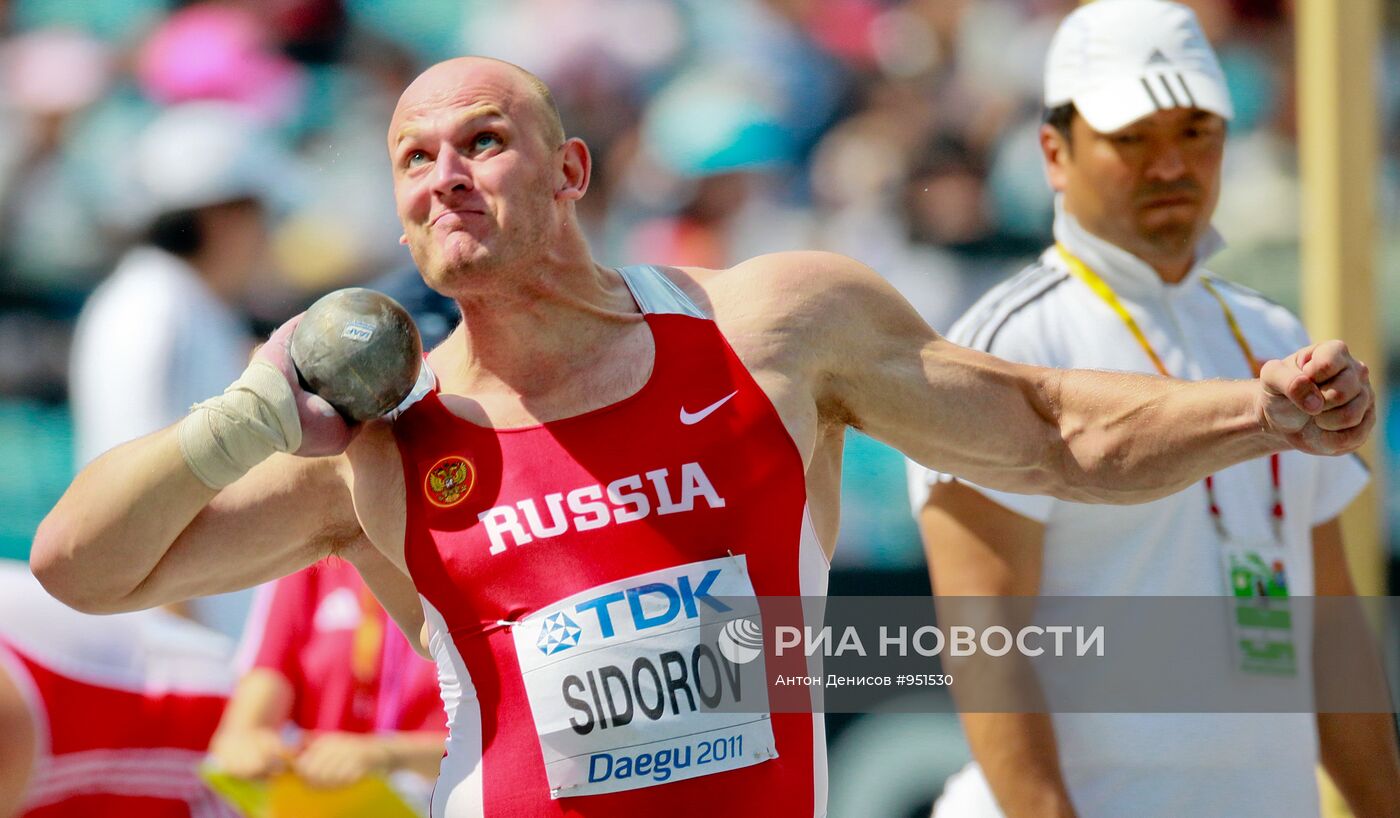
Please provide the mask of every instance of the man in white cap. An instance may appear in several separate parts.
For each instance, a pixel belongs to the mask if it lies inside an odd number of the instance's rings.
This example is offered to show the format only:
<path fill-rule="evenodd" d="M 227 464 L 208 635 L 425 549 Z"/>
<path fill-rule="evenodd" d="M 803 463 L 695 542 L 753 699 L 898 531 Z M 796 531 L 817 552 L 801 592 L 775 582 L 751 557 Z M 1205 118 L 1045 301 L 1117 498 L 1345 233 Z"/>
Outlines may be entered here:
<path fill-rule="evenodd" d="M 1218 61 L 1188 7 L 1160 0 L 1101 0 L 1070 13 L 1054 37 L 1047 61 L 1041 147 L 1056 198 L 1055 244 L 1031 267 L 987 294 L 951 331 L 951 340 L 1013 360 L 1047 366 L 1154 372 L 1187 379 L 1247 377 L 1264 362 L 1308 341 L 1296 317 L 1252 291 L 1214 277 L 1201 266 L 1222 243 L 1209 224 L 1219 194 L 1221 161 L 1232 106 Z M 1286 453 L 1229 467 L 1174 495 L 1133 507 L 1097 506 L 980 488 L 910 463 L 910 492 L 925 540 L 936 594 L 951 596 L 1212 596 L 1232 593 L 1228 569 L 1261 564 L 1275 570 L 1246 587 L 1306 596 L 1352 594 L 1337 517 L 1368 481 L 1364 465 L 1354 457 L 1329 459 Z M 1359 816 L 1400 815 L 1400 770 L 1393 724 L 1387 714 L 1098 714 L 968 713 L 962 716 L 975 762 L 950 780 L 934 814 L 944 816 L 1317 816 L 1320 806 L 1314 771 L 1320 760 Z M 1308 634 L 1295 633 L 1299 657 L 1307 657 Z"/>

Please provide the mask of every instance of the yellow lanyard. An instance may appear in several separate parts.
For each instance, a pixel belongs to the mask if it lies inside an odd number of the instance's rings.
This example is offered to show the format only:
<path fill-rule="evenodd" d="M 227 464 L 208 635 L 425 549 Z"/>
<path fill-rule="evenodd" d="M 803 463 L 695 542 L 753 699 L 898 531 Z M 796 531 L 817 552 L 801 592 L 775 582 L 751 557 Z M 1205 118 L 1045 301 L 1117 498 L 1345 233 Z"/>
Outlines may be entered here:
<path fill-rule="evenodd" d="M 1118 317 L 1136 340 L 1161 375 L 1171 377 L 1170 373 L 1137 322 L 1127 310 L 1111 287 L 1104 280 L 1060 243 L 1055 247 L 1068 266 L 1070 272 L 1103 300 Z M 1200 280 L 1204 288 L 1217 302 L 1237 344 L 1244 355 L 1254 378 L 1259 376 L 1261 367 L 1229 306 L 1208 278 L 1203 276 Z M 1283 509 L 1281 493 L 1279 455 L 1275 452 L 1270 459 L 1270 467 L 1272 487 L 1272 500 L 1270 515 L 1276 538 L 1280 537 L 1283 518 Z M 1217 529 L 1224 538 L 1228 536 L 1214 491 L 1213 474 L 1204 478 L 1210 512 Z"/>

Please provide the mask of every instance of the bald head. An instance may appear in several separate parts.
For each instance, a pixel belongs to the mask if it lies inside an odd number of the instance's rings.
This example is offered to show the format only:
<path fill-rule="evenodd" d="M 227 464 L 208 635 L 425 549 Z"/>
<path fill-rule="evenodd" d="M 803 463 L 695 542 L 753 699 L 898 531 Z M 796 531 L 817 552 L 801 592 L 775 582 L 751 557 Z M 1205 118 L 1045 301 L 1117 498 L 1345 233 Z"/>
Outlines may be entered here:
<path fill-rule="evenodd" d="M 581 139 L 566 139 L 552 98 L 543 81 L 518 66 L 490 58 L 469 57 L 440 62 L 418 76 L 400 96 L 388 133 L 396 209 L 404 229 L 403 237 L 426 280 L 439 292 L 459 291 L 475 282 L 537 269 L 547 260 L 573 254 L 582 265 L 590 258 L 575 214 L 575 203 L 587 191 L 592 157 Z"/>
<path fill-rule="evenodd" d="M 539 77 L 512 63 L 488 57 L 468 56 L 446 60 L 430 67 L 413 80 L 400 96 L 390 124 L 389 137 L 391 151 L 396 140 L 400 123 L 425 110 L 459 101 L 475 92 L 484 93 L 506 108 L 506 113 L 514 118 L 524 116 L 533 120 L 550 147 L 556 147 L 564 142 L 565 136 L 558 108 L 548 87 Z"/>

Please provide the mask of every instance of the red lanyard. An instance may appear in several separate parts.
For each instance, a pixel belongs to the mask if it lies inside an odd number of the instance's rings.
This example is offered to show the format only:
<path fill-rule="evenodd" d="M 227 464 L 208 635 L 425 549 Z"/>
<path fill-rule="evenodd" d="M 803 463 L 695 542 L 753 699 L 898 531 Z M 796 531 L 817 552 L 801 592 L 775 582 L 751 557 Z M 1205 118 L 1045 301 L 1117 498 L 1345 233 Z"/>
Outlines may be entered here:
<path fill-rule="evenodd" d="M 1170 377 L 1170 374 L 1138 324 L 1107 283 L 1061 244 L 1056 247 L 1073 275 L 1084 283 L 1107 304 L 1125 325 L 1161 375 Z M 1258 378 L 1261 367 L 1229 306 L 1207 277 L 1201 277 L 1201 283 L 1217 302 L 1237 344 L 1244 355 L 1254 377 Z M 1279 453 L 1270 455 L 1271 495 L 1270 518 L 1275 538 L 1281 543 L 1284 512 L 1282 500 Z M 1214 487 L 1214 475 L 1208 475 L 1204 481 L 1210 514 L 1218 534 L 1224 539 L 1229 539 L 1229 533 L 1224 523 Z"/>

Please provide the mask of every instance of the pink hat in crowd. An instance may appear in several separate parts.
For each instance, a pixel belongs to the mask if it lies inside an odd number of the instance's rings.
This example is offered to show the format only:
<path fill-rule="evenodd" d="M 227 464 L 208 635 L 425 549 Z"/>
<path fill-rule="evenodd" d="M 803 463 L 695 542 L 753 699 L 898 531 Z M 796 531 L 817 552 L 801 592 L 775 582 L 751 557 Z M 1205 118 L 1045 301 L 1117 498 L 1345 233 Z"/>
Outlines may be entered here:
<path fill-rule="evenodd" d="M 191 6 L 175 13 L 158 27 L 140 50 L 136 72 L 143 90 L 158 103 L 167 104 L 198 100 L 215 100 L 236 103 L 269 122 L 287 114 L 299 103 L 305 82 L 298 65 L 276 51 L 264 22 L 244 8 L 208 3 Z"/>

